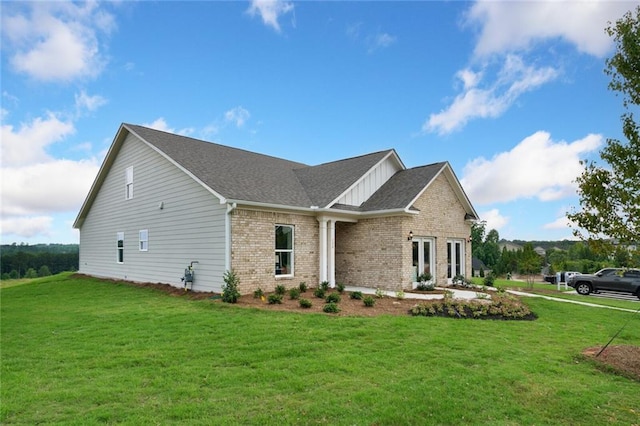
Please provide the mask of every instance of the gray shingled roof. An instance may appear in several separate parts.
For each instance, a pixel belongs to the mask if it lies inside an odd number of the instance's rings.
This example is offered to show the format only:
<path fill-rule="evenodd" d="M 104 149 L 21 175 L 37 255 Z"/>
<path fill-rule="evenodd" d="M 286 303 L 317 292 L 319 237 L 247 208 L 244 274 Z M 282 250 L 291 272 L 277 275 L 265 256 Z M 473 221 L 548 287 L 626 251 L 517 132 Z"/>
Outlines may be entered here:
<path fill-rule="evenodd" d="M 407 208 L 414 199 L 425 187 L 442 169 L 448 163 L 444 162 L 403 170 L 398 172 L 394 175 L 377 191 L 364 203 L 360 206 L 362 211 L 374 211 L 394 209 L 402 209 Z"/>
<path fill-rule="evenodd" d="M 312 201 L 314 205 L 322 208 L 327 207 L 334 200 L 359 179 L 369 170 L 389 154 L 393 150 L 387 150 L 370 154 L 295 170 L 296 175 Z"/>
<path fill-rule="evenodd" d="M 372 167 L 393 151 L 389 150 L 333 162 L 312 166 L 190 138 L 131 124 L 124 124 L 127 128 L 160 150 L 219 194 L 228 199 L 276 204 L 288 206 L 307 207 L 315 206 L 324 207 L 345 191 Z"/>

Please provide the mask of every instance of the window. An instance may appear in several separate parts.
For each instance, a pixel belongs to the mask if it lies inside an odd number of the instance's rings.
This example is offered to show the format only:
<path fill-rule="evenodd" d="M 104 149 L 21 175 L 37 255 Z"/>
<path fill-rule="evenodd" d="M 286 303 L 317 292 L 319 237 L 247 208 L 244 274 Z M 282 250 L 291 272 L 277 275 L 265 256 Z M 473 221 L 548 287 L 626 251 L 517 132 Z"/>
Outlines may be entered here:
<path fill-rule="evenodd" d="M 126 169 L 126 174 L 125 178 L 126 180 L 125 195 L 125 199 L 128 200 L 133 198 L 133 166 L 131 166 Z"/>
<path fill-rule="evenodd" d="M 139 233 L 139 251 L 148 251 L 148 230 L 140 230 Z"/>
<path fill-rule="evenodd" d="M 435 278 L 435 238 L 414 237 L 412 240 L 413 272 L 413 278 L 414 282 L 419 281 L 419 277 L 424 274 L 430 274 L 432 278 Z"/>
<path fill-rule="evenodd" d="M 275 275 L 293 275 L 293 266 L 294 252 L 293 248 L 294 244 L 294 230 L 293 226 L 287 225 L 276 225 L 275 230 Z"/>
<path fill-rule="evenodd" d="M 117 263 L 124 263 L 124 232 L 117 232 Z"/>

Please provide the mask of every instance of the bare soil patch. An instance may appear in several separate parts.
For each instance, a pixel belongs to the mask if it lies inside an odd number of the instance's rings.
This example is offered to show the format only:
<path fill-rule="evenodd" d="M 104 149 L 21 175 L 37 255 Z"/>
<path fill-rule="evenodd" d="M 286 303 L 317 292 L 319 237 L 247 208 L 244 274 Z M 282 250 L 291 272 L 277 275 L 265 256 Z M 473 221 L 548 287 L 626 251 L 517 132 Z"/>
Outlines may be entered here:
<path fill-rule="evenodd" d="M 639 381 L 640 381 L 640 346 L 624 345 L 610 345 L 599 356 L 598 353 L 602 350 L 602 346 L 586 348 L 582 353 L 587 359 L 591 360 L 606 371 L 611 371 Z"/>

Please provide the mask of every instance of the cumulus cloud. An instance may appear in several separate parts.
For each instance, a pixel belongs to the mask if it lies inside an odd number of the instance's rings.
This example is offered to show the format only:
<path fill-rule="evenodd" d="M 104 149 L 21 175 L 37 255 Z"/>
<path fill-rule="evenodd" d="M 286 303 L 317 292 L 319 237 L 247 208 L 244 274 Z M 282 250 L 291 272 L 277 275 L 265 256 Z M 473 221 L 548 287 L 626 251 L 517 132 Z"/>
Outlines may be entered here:
<path fill-rule="evenodd" d="M 54 212 L 75 212 L 81 205 L 99 169 L 99 161 L 95 158 L 79 161 L 52 158 L 47 151 L 47 147 L 64 140 L 76 132 L 72 122 L 62 120 L 53 113 L 49 113 L 46 117 L 39 117 L 16 128 L 8 124 L 2 124 L 2 165 L 0 171 L 2 175 L 1 192 L 2 204 L 0 208 L 2 219 L 2 234 L 28 238 L 40 235 L 47 236 L 54 220 L 49 215 Z"/>
<path fill-rule="evenodd" d="M 107 61 L 101 51 L 99 36 L 110 33 L 115 27 L 114 17 L 107 12 L 96 2 L 73 3 L 69 2 L 23 2 L 3 5 L 2 28 L 3 47 L 9 58 L 9 62 L 14 70 L 41 81 L 69 81 L 77 78 L 98 76 Z"/>
<path fill-rule="evenodd" d="M 636 2 L 602 1 L 585 2 L 575 1 L 550 1 L 530 2 L 508 1 L 477 1 L 466 14 L 465 21 L 468 25 L 480 26 L 479 36 L 475 49 L 475 54 L 481 56 L 529 49 L 534 43 L 552 39 L 562 39 L 573 45 L 580 51 L 598 57 L 604 57 L 612 47 L 611 41 L 604 31 L 608 21 L 613 22 L 633 7 Z"/>
<path fill-rule="evenodd" d="M 463 92 L 457 95 L 449 107 L 438 113 L 432 114 L 422 127 L 423 132 L 436 132 L 440 134 L 450 133 L 463 127 L 469 120 L 477 118 L 494 118 L 503 114 L 521 95 L 555 79 L 559 75 L 558 71 L 550 67 L 538 68 L 525 64 L 521 57 L 509 54 L 498 73 L 495 80 L 490 82 L 486 86 L 481 86 L 483 74 L 487 71 L 486 67 L 481 71 L 474 71 L 470 69 L 465 69 L 458 72 L 456 77 L 462 82 Z"/>
<path fill-rule="evenodd" d="M 526 138 L 511 150 L 496 155 L 490 160 L 480 157 L 468 162 L 464 168 L 461 182 L 473 203 L 483 205 L 499 202 L 506 202 L 526 198 L 537 198 L 541 201 L 551 201 L 574 195 L 576 190 L 575 179 L 584 171 L 579 162 L 581 156 L 595 151 L 604 143 L 601 135 L 591 134 L 582 139 L 569 143 L 562 141 L 553 141 L 548 133 L 540 131 Z"/>
<path fill-rule="evenodd" d="M 254 17 L 258 14 L 262 19 L 263 23 L 268 26 L 273 28 L 277 32 L 282 32 L 278 21 L 280 17 L 288 13 L 294 13 L 294 6 L 293 2 L 277 0 L 252 0 L 250 6 L 246 11 L 250 16 Z"/>
<path fill-rule="evenodd" d="M 91 96 L 87 94 L 83 89 L 80 93 L 75 95 L 75 102 L 76 110 L 80 113 L 87 111 L 92 112 L 96 110 L 100 107 L 107 103 L 107 99 L 99 95 L 95 95 Z"/>
<path fill-rule="evenodd" d="M 239 106 L 227 111 L 224 115 L 225 121 L 233 123 L 238 128 L 242 127 L 248 119 L 249 119 L 250 115 L 249 111 L 240 106 Z"/>
<path fill-rule="evenodd" d="M 572 223 L 566 216 L 562 216 L 551 222 L 543 225 L 543 229 L 551 230 L 560 229 L 567 229 L 571 227 L 572 227 Z"/>
<path fill-rule="evenodd" d="M 479 213 L 480 219 L 486 222 L 486 229 L 489 230 L 494 229 L 498 231 L 508 224 L 510 219 L 508 216 L 503 216 L 498 209 L 493 209 Z"/>
<path fill-rule="evenodd" d="M 184 136 L 188 136 L 194 133 L 194 129 L 189 127 L 190 128 L 184 128 L 176 131 L 173 127 L 169 126 L 165 119 L 161 117 L 153 121 L 148 123 L 141 124 L 142 126 L 166 132 L 177 134 Z"/>

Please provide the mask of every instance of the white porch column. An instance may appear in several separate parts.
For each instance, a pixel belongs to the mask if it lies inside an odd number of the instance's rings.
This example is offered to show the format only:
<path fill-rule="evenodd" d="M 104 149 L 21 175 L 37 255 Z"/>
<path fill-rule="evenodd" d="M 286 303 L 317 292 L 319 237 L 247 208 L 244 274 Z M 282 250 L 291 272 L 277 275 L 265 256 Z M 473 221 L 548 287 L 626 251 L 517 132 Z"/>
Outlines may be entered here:
<path fill-rule="evenodd" d="M 323 218 L 318 218 L 319 224 L 319 282 L 328 281 L 327 272 L 327 265 L 328 261 L 327 256 L 327 220 Z"/>
<path fill-rule="evenodd" d="M 328 249 L 328 279 L 331 288 L 335 287 L 336 282 L 335 281 L 335 226 L 336 220 L 328 220 L 328 236 L 329 240 Z"/>

